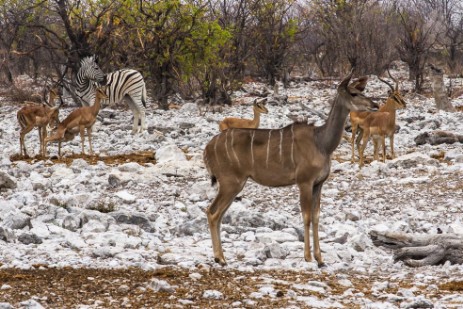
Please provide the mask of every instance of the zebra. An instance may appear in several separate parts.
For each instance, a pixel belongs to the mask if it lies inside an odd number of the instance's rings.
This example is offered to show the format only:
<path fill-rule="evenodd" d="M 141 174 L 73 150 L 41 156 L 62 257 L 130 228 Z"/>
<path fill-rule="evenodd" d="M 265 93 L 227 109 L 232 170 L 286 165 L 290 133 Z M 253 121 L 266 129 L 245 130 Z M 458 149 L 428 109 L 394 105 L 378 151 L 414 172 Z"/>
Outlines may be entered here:
<path fill-rule="evenodd" d="M 76 83 L 76 93 L 82 101 L 82 104 L 88 106 L 94 101 L 96 90 L 101 84 L 107 85 L 106 93 L 109 98 L 109 105 L 122 101 L 125 97 L 130 108 L 134 114 L 134 119 L 132 133 L 134 134 L 147 129 L 145 117 L 146 113 L 146 86 L 143 77 L 140 72 L 132 69 L 122 69 L 106 74 L 105 75 L 96 62 L 96 56 L 92 56 L 84 57 L 81 61 L 81 66 L 77 74 Z"/>

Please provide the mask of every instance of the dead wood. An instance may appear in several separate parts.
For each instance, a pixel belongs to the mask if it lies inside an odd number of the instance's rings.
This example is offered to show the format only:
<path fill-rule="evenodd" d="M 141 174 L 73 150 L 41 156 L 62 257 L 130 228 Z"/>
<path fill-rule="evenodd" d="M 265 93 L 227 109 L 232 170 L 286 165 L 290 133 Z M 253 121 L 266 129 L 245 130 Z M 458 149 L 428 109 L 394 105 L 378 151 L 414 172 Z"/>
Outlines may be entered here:
<path fill-rule="evenodd" d="M 370 237 L 375 245 L 394 249 L 394 261 L 402 261 L 407 265 L 411 267 L 417 267 L 429 265 L 437 265 L 442 264 L 448 261 L 452 264 L 463 264 L 463 235 L 457 234 L 437 234 L 433 235 L 419 234 L 410 234 L 398 232 L 392 232 L 388 231 L 384 232 L 374 231 L 370 231 Z"/>
<path fill-rule="evenodd" d="M 415 141 L 416 145 L 431 144 L 429 145 L 448 144 L 458 143 L 457 142 L 463 143 L 463 135 L 459 135 L 451 132 L 446 131 L 437 131 L 420 133 L 415 139 Z"/>

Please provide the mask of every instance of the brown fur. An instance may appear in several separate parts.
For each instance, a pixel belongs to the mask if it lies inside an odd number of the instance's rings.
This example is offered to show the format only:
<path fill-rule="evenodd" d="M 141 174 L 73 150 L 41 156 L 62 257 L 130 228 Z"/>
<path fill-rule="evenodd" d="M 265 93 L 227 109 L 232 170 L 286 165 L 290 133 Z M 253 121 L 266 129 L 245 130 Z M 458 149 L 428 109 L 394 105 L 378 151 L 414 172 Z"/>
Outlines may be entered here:
<path fill-rule="evenodd" d="M 58 91 L 55 89 L 50 89 L 49 98 L 49 106 L 28 102 L 17 112 L 17 119 L 21 129 L 20 132 L 20 154 L 28 157 L 25 145 L 25 137 L 33 128 L 37 127 L 39 135 L 40 147 L 40 153 L 42 156 L 46 156 L 46 149 L 44 140 L 47 136 L 46 126 L 53 122 L 59 122 L 58 116 L 59 112 L 59 107 L 52 107 L 56 98 L 58 97 Z"/>
<path fill-rule="evenodd" d="M 386 136 L 390 138 L 391 158 L 395 158 L 394 149 L 394 136 L 396 128 L 396 110 L 405 108 L 406 104 L 400 95 L 398 91 L 392 94 L 387 100 L 381 111 L 368 115 L 359 125 L 362 132 L 362 146 L 359 139 L 357 146 L 359 150 L 359 165 L 364 166 L 364 151 L 371 135 L 373 139 L 374 147 L 374 159 L 378 161 L 379 143 L 381 141 L 383 153 L 382 161 L 385 162 L 386 156 L 386 151 L 385 140 Z"/>
<path fill-rule="evenodd" d="M 220 240 L 220 224 L 224 214 L 236 196 L 242 189 L 249 178 L 262 185 L 276 187 L 297 184 L 300 191 L 301 210 L 304 223 L 304 239 L 305 245 L 304 256 L 307 261 L 311 261 L 310 238 L 310 225 L 313 224 L 314 250 L 314 256 L 319 265 L 323 265 L 318 236 L 318 229 L 321 189 L 324 182 L 329 176 L 330 169 L 331 155 L 340 143 L 344 129 L 344 124 L 350 110 L 371 110 L 378 106 L 360 92 L 365 88 L 366 79 L 354 87 L 348 86 L 352 73 L 341 82 L 338 88 L 338 93 L 325 125 L 318 127 L 311 125 L 296 123 L 280 129 L 229 129 L 214 137 L 206 146 L 204 153 L 204 161 L 212 180 L 216 179 L 219 185 L 219 193 L 206 211 L 210 229 L 215 261 L 221 264 L 226 264 Z"/>
<path fill-rule="evenodd" d="M 94 104 L 91 106 L 87 106 L 79 108 L 71 112 L 58 126 L 55 134 L 45 140 L 45 144 L 52 141 L 62 141 L 66 139 L 66 132 L 68 132 L 67 137 L 72 139 L 78 128 L 78 132 L 80 132 L 81 139 L 82 155 L 85 155 L 84 148 L 84 139 L 85 129 L 87 129 L 88 138 L 90 149 L 90 154 L 93 154 L 91 138 L 91 130 L 101 107 L 101 100 L 109 99 L 105 92 L 105 87 L 101 87 L 96 89 L 96 95 Z M 60 149 L 61 145 L 59 145 Z"/>
<path fill-rule="evenodd" d="M 252 119 L 233 118 L 233 117 L 226 118 L 219 123 L 219 130 L 222 132 L 230 128 L 252 128 L 250 129 L 258 128 L 260 123 L 260 113 L 267 114 L 268 112 L 267 108 L 265 107 L 265 103 L 267 99 L 262 100 L 264 101 L 257 102 L 257 98 L 253 104 L 254 118 Z"/>

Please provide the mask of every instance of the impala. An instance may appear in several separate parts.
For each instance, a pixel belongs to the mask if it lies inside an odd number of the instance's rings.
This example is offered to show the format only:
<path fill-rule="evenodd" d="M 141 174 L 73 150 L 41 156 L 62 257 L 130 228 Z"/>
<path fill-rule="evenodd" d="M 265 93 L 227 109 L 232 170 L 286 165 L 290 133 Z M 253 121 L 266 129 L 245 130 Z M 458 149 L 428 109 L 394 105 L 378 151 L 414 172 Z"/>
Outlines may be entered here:
<path fill-rule="evenodd" d="M 218 182 L 219 186 L 218 193 L 206 212 L 210 231 L 215 261 L 223 265 L 226 264 L 221 243 L 220 228 L 222 217 L 236 196 L 243 188 L 248 178 L 264 186 L 277 187 L 297 184 L 300 192 L 300 204 L 304 227 L 304 256 L 306 261 L 311 261 L 310 236 L 310 224 L 313 229 L 314 256 L 319 266 L 323 265 L 319 242 L 318 230 L 319 222 L 321 187 L 330 174 L 331 155 L 338 146 L 343 135 L 345 121 L 350 111 L 376 110 L 378 105 L 362 94 L 367 82 L 366 78 L 349 86 L 353 71 L 338 85 L 337 94 L 325 124 L 320 127 L 305 123 L 295 123 L 280 129 L 229 129 L 214 137 L 206 146 L 204 152 L 204 161 L 213 183 Z"/>
<path fill-rule="evenodd" d="M 85 155 L 84 148 L 84 139 L 85 129 L 87 129 L 88 140 L 90 149 L 90 154 L 93 154 L 92 143 L 91 138 L 92 128 L 101 107 L 101 100 L 105 100 L 109 97 L 105 94 L 106 86 L 102 87 L 96 88 L 95 103 L 91 106 L 85 106 L 72 111 L 58 126 L 55 134 L 45 140 L 45 146 L 48 142 L 57 141 L 61 141 L 67 139 L 66 132 L 69 132 L 68 136 L 73 138 L 76 132 L 80 132 L 81 139 L 82 155 Z"/>
<path fill-rule="evenodd" d="M 382 150 L 382 161 L 385 162 L 386 156 L 386 150 L 385 139 L 387 135 L 389 137 L 391 152 L 391 158 L 395 159 L 394 146 L 394 137 L 396 129 L 396 110 L 406 108 L 406 103 L 400 94 L 397 80 L 395 88 L 388 82 L 381 79 L 384 82 L 392 89 L 389 96 L 385 103 L 378 112 L 369 114 L 359 125 L 362 134 L 357 141 L 357 146 L 359 153 L 359 165 L 364 166 L 364 151 L 370 137 L 372 137 L 374 146 L 374 160 L 378 160 L 379 143 L 381 142 Z M 360 146 L 360 139 L 362 140 L 362 144 Z"/>
<path fill-rule="evenodd" d="M 267 99 L 263 99 L 263 100 L 258 102 L 256 98 L 253 104 L 254 117 L 253 119 L 231 118 L 233 117 L 226 118 L 219 123 L 219 128 L 221 132 L 222 132 L 230 128 L 258 128 L 260 123 L 260 114 L 263 113 L 267 115 L 268 111 L 265 105 Z"/>
<path fill-rule="evenodd" d="M 28 104 L 20 109 L 17 113 L 17 119 L 21 129 L 20 132 L 20 154 L 28 157 L 25 145 L 25 137 L 33 128 L 37 127 L 39 135 L 40 147 L 40 153 L 42 156 L 46 156 L 45 138 L 47 137 L 47 132 L 46 127 L 52 122 L 58 122 L 58 110 L 60 106 L 54 106 L 54 102 L 58 95 L 58 89 L 49 89 L 49 99 L 48 106 L 44 104 Z"/>

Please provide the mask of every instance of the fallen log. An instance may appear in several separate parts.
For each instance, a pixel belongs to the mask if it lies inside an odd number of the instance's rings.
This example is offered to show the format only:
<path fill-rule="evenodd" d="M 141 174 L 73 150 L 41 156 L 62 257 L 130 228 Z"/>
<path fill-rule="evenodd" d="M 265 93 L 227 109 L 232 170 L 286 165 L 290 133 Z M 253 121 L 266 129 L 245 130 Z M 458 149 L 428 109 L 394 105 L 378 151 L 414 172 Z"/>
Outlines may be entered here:
<path fill-rule="evenodd" d="M 457 142 L 463 143 L 463 135 L 461 135 L 446 131 L 435 131 L 431 132 L 426 132 L 422 133 L 415 138 L 415 142 L 417 146 L 422 145 L 427 143 L 431 145 L 448 144 L 459 143 Z"/>
<path fill-rule="evenodd" d="M 407 265 L 411 267 L 419 267 L 429 265 L 437 265 L 442 264 L 448 261 L 452 264 L 463 264 L 463 235 L 459 234 L 437 234 L 433 235 L 419 234 L 409 234 L 405 233 L 388 231 L 384 232 L 375 231 L 373 230 L 370 235 L 374 245 L 394 249 L 394 262 L 402 261 Z"/>

